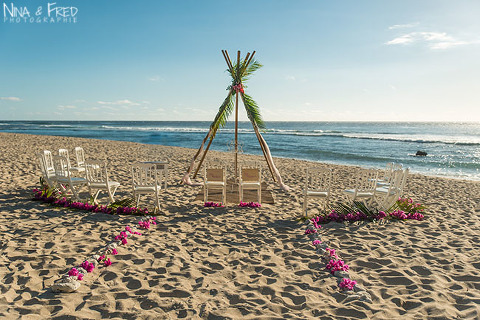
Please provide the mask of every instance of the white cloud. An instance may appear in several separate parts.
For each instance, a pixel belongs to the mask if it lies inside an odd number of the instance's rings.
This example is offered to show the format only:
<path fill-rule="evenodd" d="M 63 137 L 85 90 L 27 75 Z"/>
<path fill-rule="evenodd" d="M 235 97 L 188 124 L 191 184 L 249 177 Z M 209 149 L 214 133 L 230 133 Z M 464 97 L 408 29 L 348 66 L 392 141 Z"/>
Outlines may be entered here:
<path fill-rule="evenodd" d="M 296 81 L 296 77 L 291 75 L 289 75 L 285 76 L 285 79 L 288 80 L 292 81 Z"/>
<path fill-rule="evenodd" d="M 131 106 L 139 106 L 140 104 L 141 103 L 131 101 L 127 99 L 123 99 L 125 100 L 109 101 L 98 101 L 97 103 L 101 105 L 114 105 Z"/>
<path fill-rule="evenodd" d="M 21 99 L 17 97 L 0 97 L 0 100 L 16 101 L 21 101 Z"/>
<path fill-rule="evenodd" d="M 403 24 L 399 24 L 391 26 L 387 29 L 393 30 L 395 29 L 399 29 L 410 28 L 415 27 L 419 25 L 419 22 L 414 22 L 416 23 Z"/>
<path fill-rule="evenodd" d="M 159 82 L 157 81 L 162 81 L 166 80 L 158 75 L 154 75 L 156 76 L 149 77 L 148 80 L 150 81 Z"/>
<path fill-rule="evenodd" d="M 56 108 L 59 110 L 72 109 L 76 109 L 77 107 L 73 105 L 69 105 L 63 106 L 65 105 L 60 105 Z"/>
<path fill-rule="evenodd" d="M 406 45 L 416 43 L 425 43 L 431 49 L 437 50 L 440 49 L 446 49 L 454 47 L 461 45 L 473 44 L 474 42 L 461 41 L 456 39 L 452 36 L 445 33 L 435 32 L 413 32 L 403 35 L 386 42 L 387 45 Z"/>

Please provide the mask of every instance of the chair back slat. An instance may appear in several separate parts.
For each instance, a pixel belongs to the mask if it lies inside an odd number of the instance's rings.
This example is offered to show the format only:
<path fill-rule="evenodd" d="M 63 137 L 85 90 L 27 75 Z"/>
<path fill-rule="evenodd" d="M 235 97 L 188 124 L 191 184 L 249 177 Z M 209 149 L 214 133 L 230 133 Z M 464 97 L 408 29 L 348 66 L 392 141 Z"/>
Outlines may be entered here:
<path fill-rule="evenodd" d="M 306 173 L 306 180 L 305 191 L 319 191 L 317 192 L 328 191 L 329 193 L 331 186 L 332 174 L 332 170 L 327 168 L 309 167 Z"/>
<path fill-rule="evenodd" d="M 378 177 L 378 170 L 376 169 L 360 169 L 357 173 L 356 189 L 360 192 L 365 192 L 374 191 L 376 188 L 376 184 Z"/>
<path fill-rule="evenodd" d="M 53 161 L 55 172 L 55 176 L 58 178 L 69 178 L 70 176 L 70 165 L 67 159 L 63 156 L 53 156 Z"/>
<path fill-rule="evenodd" d="M 260 181 L 260 169 L 258 168 L 242 168 L 241 173 L 241 177 L 242 181 L 247 182 L 256 182 Z"/>
<path fill-rule="evenodd" d="M 88 182 L 91 183 L 107 183 L 108 179 L 108 177 L 106 165 L 104 161 L 100 161 L 91 160 L 84 162 L 85 171 L 85 175 Z"/>
<path fill-rule="evenodd" d="M 142 187 L 153 186 L 158 186 L 158 175 L 157 170 L 155 164 L 141 163 L 137 163 L 132 166 L 132 177 L 133 185 L 138 187 L 138 186 Z"/>
<path fill-rule="evenodd" d="M 85 160 L 84 151 L 82 147 L 75 147 L 75 154 L 78 168 L 84 166 L 85 162 Z"/>
<path fill-rule="evenodd" d="M 223 181 L 224 179 L 224 170 L 220 168 L 207 168 L 206 171 L 206 175 L 207 181 Z"/>

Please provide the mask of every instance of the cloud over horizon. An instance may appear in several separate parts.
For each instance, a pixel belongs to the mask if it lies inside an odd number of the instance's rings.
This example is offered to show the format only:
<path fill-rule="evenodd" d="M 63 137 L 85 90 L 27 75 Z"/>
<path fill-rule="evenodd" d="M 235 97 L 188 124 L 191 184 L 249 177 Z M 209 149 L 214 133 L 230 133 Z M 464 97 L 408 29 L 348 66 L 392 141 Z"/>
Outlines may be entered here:
<path fill-rule="evenodd" d="M 0 100 L 15 101 L 21 101 L 21 99 L 17 97 L 0 97 Z"/>
<path fill-rule="evenodd" d="M 435 50 L 452 48 L 457 46 L 464 45 L 473 44 L 473 41 L 462 41 L 455 38 L 451 36 L 444 32 L 412 32 L 395 38 L 385 43 L 387 45 L 407 45 L 417 43 L 425 43 L 430 49 Z"/>

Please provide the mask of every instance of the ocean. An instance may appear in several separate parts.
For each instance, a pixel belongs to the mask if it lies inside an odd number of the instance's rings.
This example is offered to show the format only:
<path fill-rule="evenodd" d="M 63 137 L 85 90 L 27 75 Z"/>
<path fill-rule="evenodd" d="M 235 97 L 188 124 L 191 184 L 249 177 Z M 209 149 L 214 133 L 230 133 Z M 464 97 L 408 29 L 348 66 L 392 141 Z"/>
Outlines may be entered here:
<path fill-rule="evenodd" d="M 365 167 L 384 168 L 387 162 L 398 162 L 409 168 L 414 172 L 431 175 L 473 180 L 480 180 L 480 123 L 429 123 L 405 122 L 401 123 L 385 122 L 266 122 L 267 129 L 263 134 L 274 157 L 283 157 L 338 164 L 357 165 Z M 126 141 L 184 147 L 197 149 L 208 131 L 211 122 L 159 121 L 0 121 L 0 132 L 22 133 L 40 135 L 64 136 Z M 262 154 L 261 150 L 252 128 L 249 122 L 239 122 L 239 139 L 243 153 L 250 154 Z M 227 127 L 219 131 L 210 149 L 222 151 L 230 151 L 234 137 L 234 123 L 230 122 Z M 417 151 L 423 151 L 428 154 L 424 157 L 414 156 Z"/>

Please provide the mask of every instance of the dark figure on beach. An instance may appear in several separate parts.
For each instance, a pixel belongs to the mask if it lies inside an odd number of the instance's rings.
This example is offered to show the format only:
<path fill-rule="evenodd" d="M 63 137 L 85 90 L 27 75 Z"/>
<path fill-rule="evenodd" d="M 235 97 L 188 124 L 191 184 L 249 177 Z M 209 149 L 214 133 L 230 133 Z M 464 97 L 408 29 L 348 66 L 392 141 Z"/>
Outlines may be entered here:
<path fill-rule="evenodd" d="M 416 156 L 427 156 L 427 152 L 421 151 L 417 151 L 415 155 Z"/>

